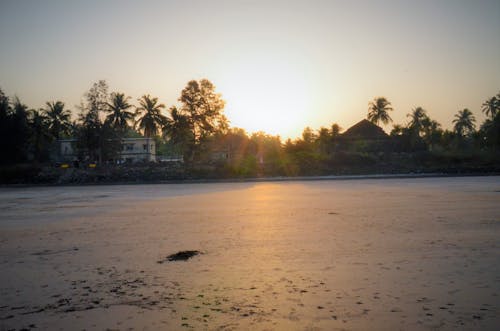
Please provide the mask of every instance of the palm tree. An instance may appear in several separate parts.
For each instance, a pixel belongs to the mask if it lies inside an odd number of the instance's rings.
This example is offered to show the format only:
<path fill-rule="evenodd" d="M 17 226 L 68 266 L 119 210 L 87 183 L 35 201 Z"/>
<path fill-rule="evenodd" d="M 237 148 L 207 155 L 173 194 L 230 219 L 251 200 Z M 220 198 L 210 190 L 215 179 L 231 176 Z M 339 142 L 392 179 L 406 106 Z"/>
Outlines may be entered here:
<path fill-rule="evenodd" d="M 457 113 L 454 120 L 453 119 L 455 133 L 460 137 L 467 136 L 474 132 L 475 126 L 475 117 L 469 109 L 465 108 Z"/>
<path fill-rule="evenodd" d="M 65 134 L 69 133 L 71 126 L 70 118 L 71 116 L 70 110 L 64 109 L 65 106 L 64 103 L 60 101 L 54 102 L 46 102 L 47 107 L 44 111 L 48 119 L 48 125 L 50 133 L 56 140 L 60 138 L 61 134 Z"/>
<path fill-rule="evenodd" d="M 164 104 L 158 104 L 158 98 L 151 97 L 150 95 L 144 95 L 138 99 L 140 106 L 136 110 L 136 115 L 140 116 L 137 121 L 136 124 L 140 130 L 143 130 L 145 137 L 149 138 L 156 135 L 160 130 L 167 122 L 167 117 L 161 114 L 161 109 L 165 108 Z"/>
<path fill-rule="evenodd" d="M 127 96 L 123 93 L 111 93 L 111 103 L 107 103 L 107 112 L 109 113 L 106 118 L 106 121 L 112 125 L 116 129 L 118 129 L 123 132 L 128 126 L 128 121 L 134 120 L 134 113 L 126 110 L 132 107 L 128 102 L 129 96 Z"/>
<path fill-rule="evenodd" d="M 425 110 L 421 107 L 415 107 L 410 114 L 406 115 L 411 119 L 404 131 L 408 136 L 411 148 L 415 150 L 420 149 L 424 147 L 423 143 L 424 141 L 423 137 L 425 134 L 426 127 L 430 124 L 430 119 L 427 115 Z"/>
<path fill-rule="evenodd" d="M 50 135 L 48 131 L 48 127 L 47 122 L 48 118 L 43 112 L 36 110 L 30 110 L 29 117 L 29 123 L 31 131 L 31 142 L 33 150 L 34 157 L 36 161 L 40 161 L 42 159 L 42 155 L 47 146 L 47 143 L 50 139 Z"/>
<path fill-rule="evenodd" d="M 165 139 L 167 139 L 174 145 L 178 152 L 182 154 L 185 160 L 189 160 L 190 153 L 193 147 L 194 137 L 193 132 L 191 129 L 191 123 L 188 115 L 184 114 L 178 110 L 176 106 L 172 106 L 169 110 L 170 118 L 167 118 L 165 125 L 163 128 L 163 135 Z"/>
<path fill-rule="evenodd" d="M 484 102 L 481 109 L 483 113 L 493 119 L 500 110 L 500 100 L 497 96 L 493 96 Z"/>
<path fill-rule="evenodd" d="M 392 121 L 391 117 L 389 116 L 388 112 L 393 110 L 389 101 L 384 97 L 376 97 L 373 101 L 369 103 L 368 115 L 367 117 L 369 121 L 375 124 L 382 122 L 383 124 L 387 124 Z"/>
<path fill-rule="evenodd" d="M 192 132 L 190 127 L 190 123 L 189 119 L 187 115 L 183 114 L 173 105 L 169 110 L 171 119 L 167 119 L 164 128 L 164 135 L 169 137 L 174 144 L 184 144 L 192 139 Z"/>
<path fill-rule="evenodd" d="M 420 136 L 423 131 L 425 130 L 425 126 L 430 123 L 430 120 L 426 113 L 426 109 L 425 111 L 422 107 L 417 107 L 413 109 L 412 113 L 411 113 L 406 116 L 410 117 L 410 121 L 408 125 L 408 128 L 416 135 Z"/>
<path fill-rule="evenodd" d="M 443 132 L 441 128 L 441 124 L 434 120 L 432 120 L 428 117 L 424 119 L 423 124 L 423 134 L 424 134 L 423 138 L 431 150 L 433 149 L 435 144 L 438 143 L 442 136 Z"/>

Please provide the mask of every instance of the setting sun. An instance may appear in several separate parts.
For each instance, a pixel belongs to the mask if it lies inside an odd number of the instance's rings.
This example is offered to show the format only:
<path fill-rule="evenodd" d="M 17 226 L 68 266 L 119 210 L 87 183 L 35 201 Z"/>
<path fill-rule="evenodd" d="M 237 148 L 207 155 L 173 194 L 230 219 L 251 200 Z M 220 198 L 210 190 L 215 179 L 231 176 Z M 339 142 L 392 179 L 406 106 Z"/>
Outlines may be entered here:
<path fill-rule="evenodd" d="M 0 239 L 2 271 L 0 275 L 0 330 L 148 329 L 159 330 L 433 330 L 499 330 L 500 320 L 500 51 L 500 0 L 357 0 L 84 0 L 0 0 Z"/>
<path fill-rule="evenodd" d="M 304 70 L 295 62 L 288 60 L 284 57 L 254 57 L 249 62 L 243 61 L 236 62 L 227 68 L 225 79 L 218 84 L 218 88 L 223 92 L 223 96 L 227 102 L 226 113 L 233 126 L 242 128 L 249 132 L 263 131 L 270 134 L 279 135 L 284 139 L 297 137 L 303 128 L 311 102 L 310 90 L 307 79 L 304 74 Z"/>

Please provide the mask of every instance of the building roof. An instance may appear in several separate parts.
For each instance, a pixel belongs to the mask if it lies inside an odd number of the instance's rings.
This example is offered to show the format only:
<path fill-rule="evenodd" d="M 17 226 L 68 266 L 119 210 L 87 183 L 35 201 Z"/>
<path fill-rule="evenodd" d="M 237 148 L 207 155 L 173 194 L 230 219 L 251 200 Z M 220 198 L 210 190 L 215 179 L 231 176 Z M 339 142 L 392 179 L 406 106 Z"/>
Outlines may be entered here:
<path fill-rule="evenodd" d="M 364 119 L 352 126 L 344 132 L 341 136 L 345 138 L 354 139 L 371 139 L 369 140 L 378 139 L 385 139 L 389 137 L 384 131 L 384 130 L 375 124 L 365 119 Z"/>

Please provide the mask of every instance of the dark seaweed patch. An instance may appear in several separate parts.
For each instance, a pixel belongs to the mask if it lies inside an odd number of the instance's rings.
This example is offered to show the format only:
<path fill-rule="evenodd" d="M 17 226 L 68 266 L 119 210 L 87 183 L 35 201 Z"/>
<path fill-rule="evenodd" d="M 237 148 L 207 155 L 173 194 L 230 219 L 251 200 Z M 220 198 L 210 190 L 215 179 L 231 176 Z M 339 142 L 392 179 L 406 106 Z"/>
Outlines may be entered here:
<path fill-rule="evenodd" d="M 174 254 L 172 254 L 166 257 L 166 261 L 180 261 L 186 261 L 191 258 L 201 253 L 199 252 L 201 251 L 193 250 L 188 250 L 186 251 L 180 251 Z M 162 263 L 165 262 L 165 261 L 158 261 L 158 263 Z"/>

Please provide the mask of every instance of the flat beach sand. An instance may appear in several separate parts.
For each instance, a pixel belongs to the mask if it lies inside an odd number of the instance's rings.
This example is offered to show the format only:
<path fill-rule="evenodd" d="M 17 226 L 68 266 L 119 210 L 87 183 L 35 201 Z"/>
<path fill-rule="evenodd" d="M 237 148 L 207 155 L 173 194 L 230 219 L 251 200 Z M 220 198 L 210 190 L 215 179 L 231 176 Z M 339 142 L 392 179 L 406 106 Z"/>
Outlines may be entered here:
<path fill-rule="evenodd" d="M 370 179 L 278 182 L 13 188 L 0 188 L 0 329 L 71 330 L 455 330 L 499 330 L 500 323 L 500 177 L 464 177 L 458 178 Z M 197 250 L 202 253 L 186 261 L 167 261 L 166 256 L 184 250 Z"/>

